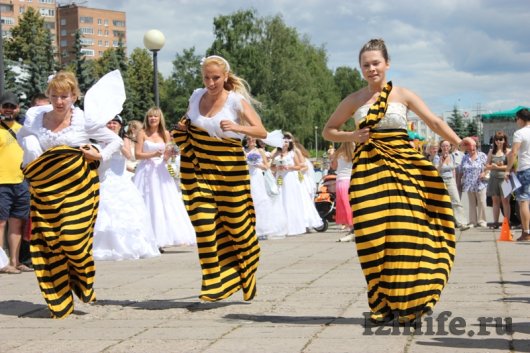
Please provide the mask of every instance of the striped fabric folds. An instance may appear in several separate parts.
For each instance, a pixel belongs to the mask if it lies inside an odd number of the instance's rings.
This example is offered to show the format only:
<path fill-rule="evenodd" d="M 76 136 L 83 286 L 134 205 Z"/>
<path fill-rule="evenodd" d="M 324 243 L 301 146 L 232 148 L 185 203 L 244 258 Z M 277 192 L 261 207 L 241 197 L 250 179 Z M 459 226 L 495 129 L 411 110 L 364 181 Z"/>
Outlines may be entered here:
<path fill-rule="evenodd" d="M 358 256 L 368 286 L 368 300 L 372 319 L 378 321 L 390 319 L 396 317 L 403 322 L 413 320 L 431 311 L 438 300 L 447 281 L 455 257 L 455 240 L 454 221 L 450 198 L 443 181 L 432 164 L 409 145 L 407 130 L 372 130 L 369 141 L 357 146 L 354 156 L 350 186 L 350 201 L 354 217 L 355 237 Z M 384 117 L 387 105 L 386 101 L 392 88 L 390 81 L 359 127 L 373 127 Z"/>
<path fill-rule="evenodd" d="M 99 203 L 99 182 L 96 162 L 88 163 L 79 149 L 63 146 L 57 146 L 46 151 L 36 160 L 26 166 L 24 173 L 30 184 L 32 233 L 30 248 L 32 261 L 42 294 L 49 307 L 53 318 L 64 318 L 74 311 L 72 290 L 84 303 L 96 300 L 93 288 L 95 273 L 95 267 L 92 255 L 93 231 Z"/>
<path fill-rule="evenodd" d="M 181 152 L 180 174 L 184 203 L 196 232 L 199 257 L 202 270 L 202 284 L 200 299 L 207 301 L 215 301 L 225 299 L 242 288 L 244 300 L 252 300 L 256 293 L 256 273 L 259 261 L 260 249 L 255 230 L 255 215 L 250 190 L 250 180 L 248 168 L 241 141 L 237 139 L 221 139 L 209 136 L 207 132 L 189 124 L 187 132 L 172 131 L 174 142 L 179 145 Z"/>

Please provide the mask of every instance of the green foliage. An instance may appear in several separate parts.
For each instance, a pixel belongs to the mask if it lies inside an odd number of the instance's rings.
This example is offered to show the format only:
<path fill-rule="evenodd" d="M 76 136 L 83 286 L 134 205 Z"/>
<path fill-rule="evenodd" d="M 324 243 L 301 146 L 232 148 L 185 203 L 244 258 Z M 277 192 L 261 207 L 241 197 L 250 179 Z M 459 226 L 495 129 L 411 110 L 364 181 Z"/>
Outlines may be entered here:
<path fill-rule="evenodd" d="M 307 38 L 301 38 L 295 29 L 285 25 L 280 15 L 270 18 L 258 18 L 254 10 L 237 11 L 229 16 L 220 16 L 214 19 L 214 41 L 207 51 L 208 55 L 215 54 L 224 56 L 230 63 L 235 74 L 245 79 L 252 89 L 252 94 L 264 104 L 259 111 L 267 130 L 279 129 L 292 132 L 304 144 L 314 143 L 314 126 L 321 128 L 333 110 L 340 98 L 333 79 L 333 74 L 327 67 L 326 50 L 312 46 Z"/>
<path fill-rule="evenodd" d="M 127 97 L 128 109 L 126 120 L 135 119 L 143 121 L 144 116 L 148 109 L 154 106 L 154 97 L 152 89 L 153 85 L 153 65 L 150 52 L 146 49 L 135 48 L 131 54 L 128 62 L 127 75 L 126 79 L 129 87 L 129 94 Z"/>
<path fill-rule="evenodd" d="M 479 136 L 479 131 L 478 124 L 476 119 L 472 119 L 472 120 L 467 122 L 466 127 L 466 136 Z M 481 140 L 480 138 L 479 141 Z"/>
<path fill-rule="evenodd" d="M 12 37 L 6 40 L 5 45 L 5 51 L 6 59 L 16 62 L 21 67 L 22 73 L 18 80 L 20 83 L 19 89 L 25 98 L 21 102 L 22 107 L 27 107 L 33 95 L 44 92 L 46 88 L 48 76 L 53 73 L 56 64 L 54 59 L 54 55 L 50 31 L 45 27 L 44 20 L 38 12 L 32 8 L 28 8 L 20 18 L 17 26 L 13 27 L 11 31 Z"/>
<path fill-rule="evenodd" d="M 366 81 L 362 79 L 361 73 L 355 68 L 345 67 L 344 66 L 336 68 L 334 75 L 334 80 L 340 95 L 341 100 L 348 96 L 349 94 L 358 90 L 367 85 Z"/>
<path fill-rule="evenodd" d="M 170 126 L 175 123 L 187 112 L 188 100 L 193 90 L 202 86 L 201 70 L 199 64 L 201 56 L 195 54 L 195 47 L 184 51 L 182 55 L 178 54 L 173 62 L 173 69 L 170 76 L 167 80 L 160 81 L 160 106 L 165 115 L 166 121 Z"/>
<path fill-rule="evenodd" d="M 455 105 L 453 109 L 453 111 L 451 115 L 451 118 L 448 122 L 448 124 L 459 137 L 462 138 L 470 135 L 467 134 L 467 133 L 465 124 L 462 116 L 459 112 L 457 106 Z"/>
<path fill-rule="evenodd" d="M 82 51 L 83 47 L 81 42 L 82 36 L 81 32 L 76 30 L 72 53 L 74 54 L 74 59 L 70 62 L 68 66 L 72 72 L 74 72 L 78 81 L 80 90 L 81 90 L 82 94 L 86 93 L 90 87 L 94 84 L 96 80 L 93 73 L 93 65 L 88 63 Z M 83 108 L 83 97 L 81 97 L 79 103 L 80 107 Z"/>

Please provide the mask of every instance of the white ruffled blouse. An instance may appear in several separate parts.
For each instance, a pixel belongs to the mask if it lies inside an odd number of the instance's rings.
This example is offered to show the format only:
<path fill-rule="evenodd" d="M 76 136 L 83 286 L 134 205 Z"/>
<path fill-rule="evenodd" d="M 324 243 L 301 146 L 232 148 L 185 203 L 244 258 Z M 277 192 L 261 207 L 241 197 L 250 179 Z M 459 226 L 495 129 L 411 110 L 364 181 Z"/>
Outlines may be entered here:
<path fill-rule="evenodd" d="M 194 91 L 189 100 L 190 108 L 187 114 L 190 120 L 191 124 L 208 132 L 210 136 L 220 138 L 232 138 L 243 139 L 244 135 L 230 131 L 223 131 L 220 126 L 221 120 L 231 120 L 238 124 L 240 123 L 239 114 L 242 110 L 242 100 L 244 99 L 242 95 L 233 91 L 229 91 L 227 99 L 222 109 L 218 113 L 211 117 L 206 117 L 200 114 L 199 104 L 202 97 L 206 92 L 207 88 L 201 88 Z"/>
<path fill-rule="evenodd" d="M 27 111 L 24 125 L 17 134 L 17 138 L 24 151 L 23 166 L 24 166 L 36 159 L 45 151 L 53 147 L 61 145 L 66 145 L 72 147 L 79 147 L 83 145 L 91 143 L 91 139 L 96 141 L 104 146 L 100 151 L 104 162 L 109 160 L 114 152 L 121 150 L 122 140 L 112 131 L 99 123 L 93 122 L 86 119 L 83 111 L 77 107 L 73 108 L 70 126 L 69 126 L 58 132 L 53 132 L 47 129 L 43 125 L 43 119 L 45 114 L 53 109 L 51 105 L 37 107 L 31 108 Z"/>

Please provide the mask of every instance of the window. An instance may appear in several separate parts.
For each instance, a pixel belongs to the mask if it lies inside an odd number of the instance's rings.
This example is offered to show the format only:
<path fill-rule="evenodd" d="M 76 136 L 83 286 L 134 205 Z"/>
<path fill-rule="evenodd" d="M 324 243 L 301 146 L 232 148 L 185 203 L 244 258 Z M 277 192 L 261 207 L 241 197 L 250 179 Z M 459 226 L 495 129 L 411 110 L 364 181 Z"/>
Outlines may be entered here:
<path fill-rule="evenodd" d="M 80 27 L 79 29 L 82 34 L 93 34 L 93 28 L 89 27 Z"/>
<path fill-rule="evenodd" d="M 61 40 L 60 43 L 61 48 L 62 47 L 66 47 L 67 45 L 67 41 L 65 40 Z"/>
<path fill-rule="evenodd" d="M 123 37 L 125 36 L 125 32 L 124 31 L 114 30 L 113 31 L 113 36 L 116 37 Z"/>
<path fill-rule="evenodd" d="M 107 19 L 104 20 L 104 25 L 107 26 L 109 25 L 109 20 Z"/>
<path fill-rule="evenodd" d="M 25 7 L 21 6 L 19 9 L 19 14 L 23 14 L 25 11 Z"/>
<path fill-rule="evenodd" d="M 40 0 L 38 1 L 42 4 L 51 4 L 55 3 L 55 0 Z M 29 2 L 31 2 L 30 0 Z"/>
<path fill-rule="evenodd" d="M 98 46 L 102 46 L 103 45 L 103 41 L 102 40 L 98 40 Z"/>
<path fill-rule="evenodd" d="M 61 37 L 62 36 L 66 36 L 67 34 L 67 33 L 66 29 L 62 29 L 60 32 Z"/>
<path fill-rule="evenodd" d="M 98 35 L 101 36 L 103 35 L 103 30 L 99 29 L 98 30 Z"/>
<path fill-rule="evenodd" d="M 95 52 L 93 49 L 87 49 L 83 48 L 82 50 L 81 48 L 81 53 L 86 56 L 94 56 Z"/>
<path fill-rule="evenodd" d="M 2 24 L 10 25 L 14 25 L 15 23 L 15 19 L 10 17 L 3 17 L 1 18 Z"/>
<path fill-rule="evenodd" d="M 41 8 L 40 7 L 39 11 L 41 15 L 41 16 L 48 17 L 54 17 L 55 15 L 55 9 Z"/>
<path fill-rule="evenodd" d="M 89 24 L 93 23 L 93 17 L 85 16 L 81 16 L 79 20 L 81 24 L 82 23 L 89 23 Z"/>
<path fill-rule="evenodd" d="M 109 47 L 109 41 L 105 41 L 105 47 Z"/>
<path fill-rule="evenodd" d="M 80 41 L 81 45 L 90 46 L 94 44 L 94 43 L 93 39 L 89 38 L 81 38 Z"/>
<path fill-rule="evenodd" d="M 97 23 L 98 25 L 102 25 L 102 19 L 99 19 L 98 17 Z"/>
<path fill-rule="evenodd" d="M 66 24 L 66 19 L 61 19 L 60 22 L 61 26 L 65 26 Z"/>
<path fill-rule="evenodd" d="M 0 6 L 1 12 L 5 13 L 9 13 L 14 12 L 14 6 L 11 4 L 0 4 Z"/>
<path fill-rule="evenodd" d="M 105 36 L 109 36 L 109 30 L 105 30 Z"/>
<path fill-rule="evenodd" d="M 125 27 L 125 21 L 117 20 L 113 20 L 113 25 L 116 27 Z"/>
<path fill-rule="evenodd" d="M 55 22 L 47 22 L 47 20 L 44 24 L 45 28 L 51 30 L 55 30 Z"/>
<path fill-rule="evenodd" d="M 114 40 L 113 43 L 113 47 L 118 47 L 119 45 L 119 41 L 118 40 Z"/>

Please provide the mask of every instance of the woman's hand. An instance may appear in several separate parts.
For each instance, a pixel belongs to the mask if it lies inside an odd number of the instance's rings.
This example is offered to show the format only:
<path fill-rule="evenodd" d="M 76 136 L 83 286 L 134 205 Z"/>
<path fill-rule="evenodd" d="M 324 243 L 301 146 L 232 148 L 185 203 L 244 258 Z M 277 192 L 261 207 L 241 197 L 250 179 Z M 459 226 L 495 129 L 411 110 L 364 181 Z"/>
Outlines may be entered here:
<path fill-rule="evenodd" d="M 102 160 L 102 156 L 97 149 L 93 146 L 89 144 L 86 145 L 82 146 L 81 145 L 80 149 L 84 156 L 84 158 L 88 161 Z"/>
<path fill-rule="evenodd" d="M 359 129 L 354 131 L 353 134 L 353 142 L 358 143 L 365 143 L 370 137 L 370 130 L 367 126 L 366 128 Z"/>
<path fill-rule="evenodd" d="M 223 132 L 230 131 L 236 132 L 240 132 L 240 125 L 239 125 L 234 122 L 230 120 L 221 120 L 220 123 L 220 127 Z"/>

